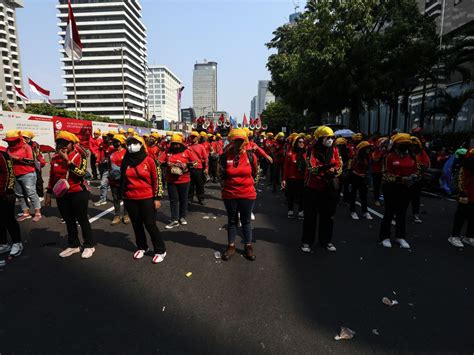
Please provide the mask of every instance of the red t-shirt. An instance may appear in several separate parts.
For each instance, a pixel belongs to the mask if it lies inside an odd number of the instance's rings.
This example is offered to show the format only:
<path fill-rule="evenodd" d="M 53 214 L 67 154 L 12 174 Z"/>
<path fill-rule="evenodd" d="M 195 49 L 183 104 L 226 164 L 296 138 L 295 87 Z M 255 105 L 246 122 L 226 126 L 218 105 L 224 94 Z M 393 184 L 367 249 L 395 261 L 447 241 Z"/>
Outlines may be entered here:
<path fill-rule="evenodd" d="M 100 137 L 96 138 L 92 137 L 89 140 L 89 148 L 92 154 L 99 156 L 99 148 L 102 143 L 102 138 Z"/>
<path fill-rule="evenodd" d="M 372 173 L 379 174 L 381 174 L 383 170 L 384 157 L 385 155 L 383 151 L 377 148 L 372 152 L 371 157 L 371 162 L 372 160 L 371 169 Z"/>
<path fill-rule="evenodd" d="M 303 180 L 305 175 L 305 169 L 299 169 L 297 164 L 298 160 L 298 153 L 291 149 L 287 153 L 284 161 L 283 176 L 283 180 L 293 179 L 294 180 Z M 305 159 L 306 154 L 303 152 L 303 159 Z"/>
<path fill-rule="evenodd" d="M 203 141 L 205 142 L 200 143 L 205 149 L 207 153 L 207 155 L 209 155 L 211 151 L 211 144 L 207 141 Z"/>
<path fill-rule="evenodd" d="M 208 155 L 205 148 L 202 144 L 193 144 L 188 147 L 194 154 L 197 161 L 196 169 L 205 169 L 208 165 Z"/>
<path fill-rule="evenodd" d="M 225 179 L 223 180 L 222 195 L 222 199 L 245 199 L 256 200 L 256 191 L 252 174 L 252 167 L 246 152 L 241 153 L 239 159 L 237 167 L 234 166 L 234 160 L 235 156 L 231 148 L 225 153 L 226 163 L 226 168 Z M 255 170 L 257 162 L 255 158 L 253 162 Z"/>
<path fill-rule="evenodd" d="M 350 163 L 350 168 L 354 174 L 364 177 L 367 175 L 369 168 L 369 160 L 370 160 L 368 156 L 362 157 L 357 153 L 351 160 Z"/>
<path fill-rule="evenodd" d="M 148 156 L 149 156 L 155 160 L 156 161 L 158 161 L 159 154 L 160 152 L 160 148 L 156 145 L 155 145 L 151 147 L 147 147 Z"/>
<path fill-rule="evenodd" d="M 385 166 L 384 177 L 386 181 L 395 182 L 396 178 L 406 177 L 418 173 L 418 165 L 415 158 L 409 154 L 402 156 L 394 152 L 388 154 L 385 160 Z"/>
<path fill-rule="evenodd" d="M 309 163 L 311 170 L 306 169 L 305 181 L 308 188 L 314 189 L 319 191 L 323 191 L 328 189 L 330 185 L 332 179 L 341 175 L 342 171 L 342 161 L 339 154 L 337 147 L 332 147 L 332 156 L 328 163 L 324 164 L 317 156 L 316 152 L 314 148 L 312 149 L 312 153 L 309 159 Z M 327 169 L 322 169 L 323 165 L 324 166 L 328 164 L 333 166 Z"/>
<path fill-rule="evenodd" d="M 6 149 L 8 153 L 12 159 L 14 172 L 16 177 L 24 175 L 35 172 L 35 167 L 33 151 L 31 147 L 20 139 L 19 143 L 14 146 L 10 146 Z"/>
<path fill-rule="evenodd" d="M 429 157 L 425 150 L 421 150 L 421 152 L 420 153 L 416 155 L 416 158 L 418 163 L 422 169 L 429 169 L 431 165 L 431 162 Z"/>
<path fill-rule="evenodd" d="M 47 190 L 50 194 L 54 186 L 58 180 L 67 178 L 67 180 L 70 186 L 68 193 L 74 193 L 83 191 L 88 189 L 88 183 L 84 178 L 87 171 L 87 163 L 86 154 L 80 147 L 76 146 L 75 149 L 70 152 L 68 156 L 70 163 L 68 167 L 67 162 L 57 154 L 54 155 L 51 160 L 51 166 L 48 186 Z"/>
<path fill-rule="evenodd" d="M 110 165 L 109 170 L 112 170 L 114 165 L 119 168 L 121 167 L 123 159 L 126 153 L 126 149 L 122 149 L 121 151 L 115 151 L 111 154 L 110 159 Z M 120 180 L 111 180 L 109 177 L 109 182 L 110 186 L 115 187 L 119 187 L 120 185 Z"/>
<path fill-rule="evenodd" d="M 135 167 L 127 166 L 125 173 L 125 182 L 124 199 L 135 200 L 140 200 L 153 198 L 156 199 L 160 199 L 163 193 L 161 179 L 161 174 L 157 171 L 158 167 L 153 158 L 147 156 L 142 162 Z"/>
<path fill-rule="evenodd" d="M 172 153 L 168 152 L 167 154 L 162 156 L 161 163 L 167 164 L 167 168 L 166 179 L 168 183 L 179 184 L 189 183 L 191 181 L 190 177 L 190 173 L 187 166 L 190 162 L 196 166 L 197 164 L 197 159 L 194 153 L 187 148 L 183 152 L 179 153 Z M 174 165 L 179 165 L 183 171 L 182 175 L 172 174 L 171 171 L 171 167 Z"/>

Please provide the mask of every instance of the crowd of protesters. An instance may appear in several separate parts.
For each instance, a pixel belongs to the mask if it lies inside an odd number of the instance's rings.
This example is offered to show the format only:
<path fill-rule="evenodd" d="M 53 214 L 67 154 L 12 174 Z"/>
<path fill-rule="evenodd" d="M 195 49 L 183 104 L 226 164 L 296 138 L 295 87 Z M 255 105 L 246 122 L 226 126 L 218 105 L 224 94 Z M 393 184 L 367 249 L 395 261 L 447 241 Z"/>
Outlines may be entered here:
<path fill-rule="evenodd" d="M 55 199 L 68 233 L 68 247 L 58 255 L 63 258 L 79 253 L 85 260 L 95 253 L 95 243 L 88 215 L 90 180 L 100 180 L 100 195 L 94 206 L 105 205 L 110 190 L 114 209 L 114 217 L 110 225 L 131 224 L 135 235 L 137 251 L 132 256 L 139 260 L 149 252 L 146 231 L 150 237 L 153 253 L 152 263 L 160 263 L 166 258 L 166 247 L 157 225 L 156 212 L 160 207 L 165 187 L 170 203 L 170 220 L 165 229 L 174 229 L 187 224 L 188 206 L 194 203 L 205 205 L 205 187 L 208 182 L 221 182 L 223 203 L 227 214 L 227 248 L 221 257 L 228 261 L 236 252 L 237 227 L 242 226 L 245 258 L 255 260 L 251 222 L 257 194 L 256 184 L 261 179 L 268 183 L 274 193 L 284 190 L 287 201 L 287 218 L 303 220 L 301 251 L 311 253 L 317 234 L 320 246 L 331 252 L 337 251 L 333 241 L 334 216 L 338 207 L 346 203 L 352 220 L 359 220 L 358 205 L 363 219 L 372 220 L 368 200 L 378 207 L 383 205 L 384 213 L 378 237 L 382 246 L 391 248 L 394 242 L 402 248 L 410 248 L 406 233 L 407 214 L 411 203 L 413 221 L 420 224 L 420 200 L 424 177 L 434 161 L 426 149 L 428 145 L 420 134 L 396 133 L 386 137 L 375 135 L 369 138 L 360 133 L 338 138 L 330 127 L 320 125 L 313 134 L 293 133 L 287 137 L 283 132 L 275 134 L 243 128 L 233 128 L 226 137 L 216 134 L 194 131 L 186 137 L 180 133 L 168 132 L 163 136 L 156 132 L 141 137 L 133 129 L 104 132 L 95 129 L 86 150 L 72 132 L 60 131 L 55 137 L 56 151 L 51 159 L 46 191 L 43 191 L 42 168 L 47 164 L 34 138 L 34 132 L 14 130 L 6 132 L 7 151 L 0 154 L 0 253 L 9 253 L 13 258 L 23 251 L 19 223 L 29 219 L 36 223 L 41 221 L 41 197 L 47 207 Z M 458 204 L 449 241 L 454 246 L 474 245 L 474 149 L 463 148 L 456 151 L 452 169 L 455 176 Z M 436 166 L 443 164 L 447 159 L 441 150 L 434 158 Z M 21 214 L 15 215 L 15 200 L 20 204 Z M 462 227 L 467 223 L 466 235 L 462 238 Z M 79 237 L 78 224 L 82 234 L 82 243 Z M 369 199 L 369 191 L 373 191 L 373 199 Z M 391 230 L 395 224 L 394 238 Z M 92 174 L 87 169 L 89 162 Z"/>

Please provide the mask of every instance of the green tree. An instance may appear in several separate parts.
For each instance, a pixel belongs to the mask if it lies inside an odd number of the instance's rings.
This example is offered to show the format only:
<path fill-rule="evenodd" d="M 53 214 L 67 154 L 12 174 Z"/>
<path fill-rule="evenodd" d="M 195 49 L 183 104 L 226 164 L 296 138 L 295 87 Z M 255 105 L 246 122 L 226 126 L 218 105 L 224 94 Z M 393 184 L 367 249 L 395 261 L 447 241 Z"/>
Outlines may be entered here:
<path fill-rule="evenodd" d="M 293 112 L 289 105 L 280 100 L 275 102 L 268 104 L 266 108 L 262 113 L 263 120 L 268 126 L 268 130 L 274 132 L 280 132 L 283 126 L 287 128 L 287 132 L 300 130 L 304 128 L 305 122 L 305 117 L 301 114 Z"/>

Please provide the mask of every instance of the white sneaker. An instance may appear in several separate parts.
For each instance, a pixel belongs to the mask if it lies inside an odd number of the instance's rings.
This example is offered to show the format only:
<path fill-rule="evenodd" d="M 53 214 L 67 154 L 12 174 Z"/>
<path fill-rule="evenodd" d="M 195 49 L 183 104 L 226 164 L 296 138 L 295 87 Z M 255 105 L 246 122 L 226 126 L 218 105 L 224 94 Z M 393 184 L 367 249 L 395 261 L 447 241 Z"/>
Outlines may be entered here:
<path fill-rule="evenodd" d="M 99 200 L 98 202 L 94 203 L 94 206 L 98 207 L 103 205 L 107 204 L 107 201 L 105 200 Z"/>
<path fill-rule="evenodd" d="M 462 248 L 464 247 L 463 241 L 462 243 L 461 238 L 457 237 L 449 237 L 447 241 L 455 247 Z"/>
<path fill-rule="evenodd" d="M 140 259 L 142 259 L 147 251 L 148 251 L 148 249 L 146 250 L 138 250 L 134 253 L 133 258 L 137 260 Z"/>
<path fill-rule="evenodd" d="M 385 239 L 382 241 L 382 245 L 387 248 L 392 248 L 392 245 L 390 239 Z"/>
<path fill-rule="evenodd" d="M 65 258 L 70 256 L 72 255 L 80 252 L 80 248 L 78 247 L 76 248 L 68 248 L 62 251 L 59 255 L 61 258 Z"/>
<path fill-rule="evenodd" d="M 84 248 L 84 249 L 81 256 L 82 259 L 87 259 L 92 257 L 95 251 L 95 248 L 91 247 L 93 248 Z"/>
<path fill-rule="evenodd" d="M 401 248 L 406 249 L 410 249 L 410 245 L 408 243 L 405 239 L 401 238 L 402 239 L 396 239 L 396 242 L 399 243 L 400 247 Z"/>
<path fill-rule="evenodd" d="M 298 219 L 300 220 L 304 220 L 304 211 L 302 211 L 298 213 Z"/>
<path fill-rule="evenodd" d="M 294 217 L 294 211 L 290 210 L 287 215 L 289 219 L 293 219 Z"/>
<path fill-rule="evenodd" d="M 182 225 L 186 225 L 189 223 L 184 219 L 186 218 L 180 218 L 179 221 L 180 224 Z"/>
<path fill-rule="evenodd" d="M 152 260 L 152 263 L 157 264 L 163 262 L 165 257 L 166 257 L 166 252 L 162 254 L 155 254 Z"/>
<path fill-rule="evenodd" d="M 253 212 L 251 214 L 251 219 L 253 222 L 256 218 Z"/>
<path fill-rule="evenodd" d="M 306 253 L 310 253 L 311 252 L 311 248 L 310 248 L 309 244 L 302 244 L 301 248 L 301 252 L 302 251 Z"/>
<path fill-rule="evenodd" d="M 11 245 L 7 244 L 1 244 L 0 247 L 0 254 L 9 252 L 11 249 Z"/>
<path fill-rule="evenodd" d="M 22 243 L 13 243 L 10 252 L 10 256 L 15 257 L 21 255 L 23 248 L 23 247 Z"/>
<path fill-rule="evenodd" d="M 368 220 L 373 220 L 373 218 L 369 212 L 367 212 L 363 214 L 364 215 L 362 216 Z"/>
<path fill-rule="evenodd" d="M 359 218 L 356 212 L 352 212 L 351 214 L 351 218 L 354 220 L 359 220 Z"/>
<path fill-rule="evenodd" d="M 422 221 L 419 216 L 420 215 L 414 215 L 413 218 L 414 223 L 421 224 L 422 222 Z"/>
<path fill-rule="evenodd" d="M 173 221 L 164 227 L 167 229 L 172 229 L 176 227 L 179 227 L 180 225 L 179 221 Z"/>
<path fill-rule="evenodd" d="M 467 244 L 471 246 L 474 246 L 474 238 L 462 238 L 462 243 Z"/>
<path fill-rule="evenodd" d="M 332 243 L 328 243 L 326 247 L 327 250 L 331 252 L 336 252 L 337 249 L 336 248 Z"/>
<path fill-rule="evenodd" d="M 375 201 L 375 206 L 380 207 L 381 206 L 381 202 L 378 200 Z"/>

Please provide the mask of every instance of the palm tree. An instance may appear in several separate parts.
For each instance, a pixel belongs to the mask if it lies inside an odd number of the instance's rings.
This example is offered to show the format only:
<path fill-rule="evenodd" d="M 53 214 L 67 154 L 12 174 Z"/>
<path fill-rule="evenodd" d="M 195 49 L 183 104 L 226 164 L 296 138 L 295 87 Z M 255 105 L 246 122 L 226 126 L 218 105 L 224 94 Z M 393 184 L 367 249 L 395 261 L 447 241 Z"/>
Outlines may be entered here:
<path fill-rule="evenodd" d="M 446 119 L 445 124 L 448 125 L 452 123 L 452 128 L 453 134 L 455 131 L 456 120 L 459 113 L 467 101 L 474 98 L 474 89 L 470 89 L 462 93 L 458 96 L 454 96 L 445 91 L 441 92 L 438 96 L 439 101 L 435 107 L 430 111 L 431 115 L 438 113 L 446 115 Z"/>

